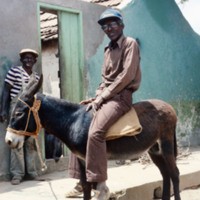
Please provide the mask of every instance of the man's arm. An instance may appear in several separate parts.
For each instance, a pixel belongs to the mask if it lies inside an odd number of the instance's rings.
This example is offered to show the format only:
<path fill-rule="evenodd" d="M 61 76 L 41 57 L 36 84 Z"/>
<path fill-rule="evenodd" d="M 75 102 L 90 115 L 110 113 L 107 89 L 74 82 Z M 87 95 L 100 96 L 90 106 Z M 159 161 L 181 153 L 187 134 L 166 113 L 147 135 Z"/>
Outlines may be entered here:
<path fill-rule="evenodd" d="M 13 86 L 7 83 L 5 83 L 4 85 L 1 101 L 1 106 L 0 117 L 0 121 L 3 122 L 7 119 L 7 110 L 10 100 L 10 91 L 12 87 Z"/>

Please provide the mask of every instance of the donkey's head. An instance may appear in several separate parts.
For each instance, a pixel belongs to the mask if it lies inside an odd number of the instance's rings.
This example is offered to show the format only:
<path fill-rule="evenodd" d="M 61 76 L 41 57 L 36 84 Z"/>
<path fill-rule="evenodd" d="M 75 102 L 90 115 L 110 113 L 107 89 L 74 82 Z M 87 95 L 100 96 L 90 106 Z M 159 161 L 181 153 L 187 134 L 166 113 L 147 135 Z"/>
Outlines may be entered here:
<path fill-rule="evenodd" d="M 34 80 L 30 80 L 30 82 L 22 93 L 18 99 L 14 108 L 12 112 L 7 130 L 5 140 L 7 144 L 8 144 L 10 148 L 21 148 L 23 145 L 25 137 L 25 135 L 31 136 L 36 134 L 36 133 L 40 127 L 38 127 L 37 118 L 38 113 L 37 112 L 39 108 L 38 107 L 37 101 L 34 97 L 34 96 L 38 91 L 40 88 L 42 84 L 43 77 L 42 74 L 39 80 L 39 81 Z"/>

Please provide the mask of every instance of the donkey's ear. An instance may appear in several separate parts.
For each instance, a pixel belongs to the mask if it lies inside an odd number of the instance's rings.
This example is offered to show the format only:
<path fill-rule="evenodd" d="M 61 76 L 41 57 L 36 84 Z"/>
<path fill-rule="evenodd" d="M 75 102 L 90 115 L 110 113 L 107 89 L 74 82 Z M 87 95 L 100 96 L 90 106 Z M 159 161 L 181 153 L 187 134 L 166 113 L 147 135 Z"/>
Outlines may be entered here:
<path fill-rule="evenodd" d="M 30 82 L 27 86 L 25 90 L 24 90 L 22 94 L 27 97 L 31 98 L 35 94 L 38 92 L 42 85 L 43 79 L 43 74 L 41 74 L 39 81 L 34 80 L 30 80 Z"/>
<path fill-rule="evenodd" d="M 33 92 L 34 94 L 38 92 L 42 85 L 43 81 L 43 75 L 42 73 L 38 81 L 34 87 L 33 91 L 34 90 Z"/>

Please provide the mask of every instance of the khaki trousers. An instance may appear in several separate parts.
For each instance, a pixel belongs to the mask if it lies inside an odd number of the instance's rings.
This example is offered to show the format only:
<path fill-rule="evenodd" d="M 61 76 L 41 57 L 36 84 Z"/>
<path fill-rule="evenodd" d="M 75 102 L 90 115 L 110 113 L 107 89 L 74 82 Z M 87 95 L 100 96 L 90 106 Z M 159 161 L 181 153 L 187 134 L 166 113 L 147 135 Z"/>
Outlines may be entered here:
<path fill-rule="evenodd" d="M 35 163 L 36 151 L 35 139 L 33 137 L 29 137 L 25 142 L 22 148 L 18 149 L 12 149 L 11 152 L 10 171 L 12 178 L 13 179 L 15 179 L 22 180 L 26 174 L 27 176 L 27 178 L 32 179 L 36 178 L 38 175 Z"/>
<path fill-rule="evenodd" d="M 93 118 L 89 129 L 87 146 L 86 157 L 86 176 L 88 182 L 102 182 L 107 180 L 107 162 L 106 149 L 105 134 L 109 127 L 115 122 L 124 114 L 130 110 L 132 105 L 132 91 L 128 90 L 129 89 L 124 89 L 123 91 L 116 95 L 112 98 L 104 102 Z M 71 154 L 69 162 L 69 177 L 74 178 L 80 179 L 80 169 L 78 161 L 74 154 Z"/>

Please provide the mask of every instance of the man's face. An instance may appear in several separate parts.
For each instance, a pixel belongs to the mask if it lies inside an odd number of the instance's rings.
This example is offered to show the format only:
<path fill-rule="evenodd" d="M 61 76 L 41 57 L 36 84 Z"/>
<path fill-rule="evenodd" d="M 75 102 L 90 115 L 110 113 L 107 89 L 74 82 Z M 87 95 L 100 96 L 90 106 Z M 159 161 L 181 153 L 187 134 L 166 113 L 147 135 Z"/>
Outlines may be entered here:
<path fill-rule="evenodd" d="M 33 66 L 36 62 L 36 56 L 35 58 L 34 54 L 30 53 L 26 53 L 22 55 L 21 60 L 21 61 L 23 65 L 23 67 L 28 68 L 32 68 Z"/>
<path fill-rule="evenodd" d="M 107 19 L 102 26 L 102 28 L 111 41 L 116 41 L 120 36 L 123 33 L 124 25 L 123 23 L 119 24 L 116 19 Z"/>

